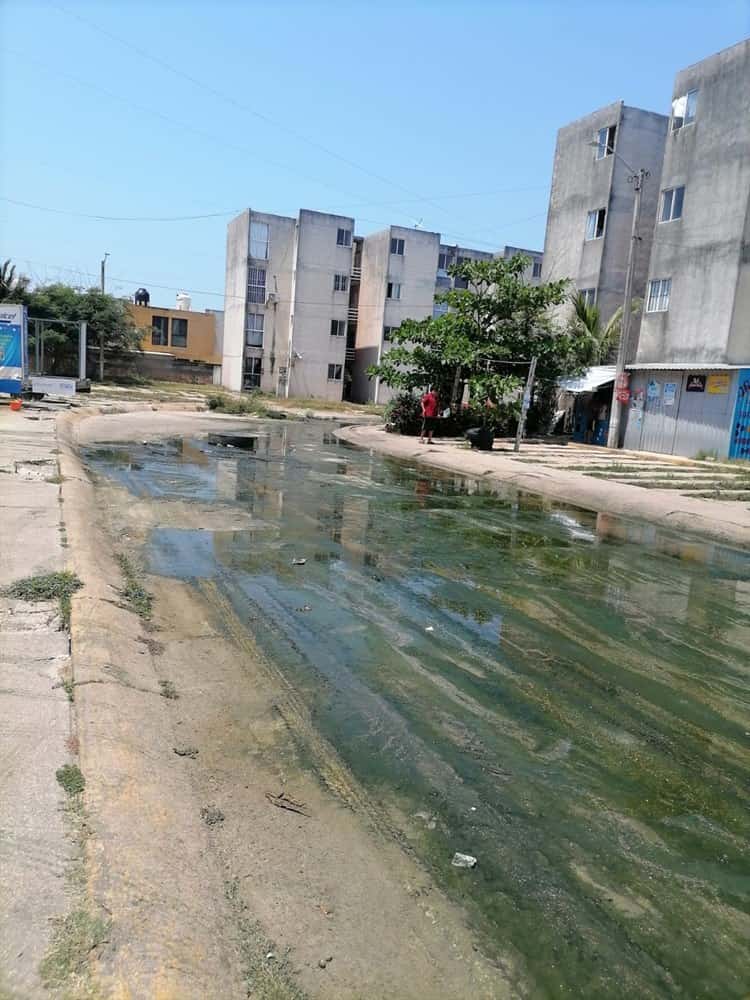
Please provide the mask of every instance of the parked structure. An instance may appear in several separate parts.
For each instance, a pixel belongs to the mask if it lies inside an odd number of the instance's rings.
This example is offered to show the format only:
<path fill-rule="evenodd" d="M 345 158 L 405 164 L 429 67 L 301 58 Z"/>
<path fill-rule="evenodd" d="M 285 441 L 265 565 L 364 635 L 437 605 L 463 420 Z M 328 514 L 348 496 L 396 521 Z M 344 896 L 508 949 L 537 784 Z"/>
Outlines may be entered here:
<path fill-rule="evenodd" d="M 693 456 L 700 450 L 750 459 L 750 112 L 750 41 L 744 41 L 677 73 L 661 180 L 652 187 L 659 197 L 640 335 L 631 371 L 630 398 L 624 444 L 629 448 Z"/>
<path fill-rule="evenodd" d="M 221 383 L 223 313 L 219 310 L 192 311 L 190 295 L 178 293 L 175 307 L 154 306 L 150 304 L 150 297 L 146 289 L 138 289 L 129 308 L 135 325 L 143 333 L 140 348 L 144 356 L 135 360 L 139 374 L 169 380 Z"/>
<path fill-rule="evenodd" d="M 366 237 L 354 236 L 354 219 L 302 209 L 297 219 L 247 210 L 229 223 L 227 244 L 223 384 L 233 390 L 257 389 L 285 396 L 387 402 L 393 393 L 366 374 L 369 366 L 378 362 L 390 344 L 391 333 L 406 319 L 421 319 L 443 311 L 433 300 L 436 292 L 461 284 L 448 275 L 448 266 L 464 259 L 492 259 L 493 253 L 441 244 L 440 234 L 395 225 Z M 542 253 L 505 247 L 500 256 L 521 252 L 530 255 L 529 281 L 539 281 Z"/>

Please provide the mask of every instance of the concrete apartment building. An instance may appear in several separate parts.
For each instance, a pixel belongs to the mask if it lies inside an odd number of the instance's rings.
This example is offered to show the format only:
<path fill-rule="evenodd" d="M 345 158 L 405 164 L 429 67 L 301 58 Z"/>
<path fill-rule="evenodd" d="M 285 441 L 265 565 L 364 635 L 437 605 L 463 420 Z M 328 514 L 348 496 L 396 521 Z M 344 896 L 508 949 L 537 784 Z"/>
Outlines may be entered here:
<path fill-rule="evenodd" d="M 658 200 L 639 340 L 631 370 L 631 393 L 624 439 L 624 447 L 690 456 L 703 449 L 724 456 L 750 459 L 750 41 L 746 40 L 677 73 L 662 170 L 653 174 L 647 183 Z"/>
<path fill-rule="evenodd" d="M 406 318 L 420 319 L 439 314 L 445 308 L 434 304 L 435 293 L 450 287 L 461 287 L 461 280 L 449 277 L 448 267 L 464 259 L 493 259 L 493 253 L 441 244 L 440 234 L 396 225 L 366 237 L 354 236 L 354 219 L 301 209 L 298 219 L 247 210 L 228 225 L 225 293 L 223 386 L 237 391 L 257 389 L 282 396 L 387 402 L 394 393 L 367 375 L 367 367 L 378 362 L 390 345 L 390 335 Z M 539 281 L 542 254 L 532 250 L 527 280 Z M 507 247 L 498 255 L 508 257 L 516 249 Z"/>
<path fill-rule="evenodd" d="M 342 398 L 354 251 L 353 218 L 301 209 L 297 219 L 247 210 L 228 225 L 225 294 L 223 386 L 237 391 L 257 388 L 284 396 L 313 397 L 337 400 Z"/>
<path fill-rule="evenodd" d="M 592 303 L 598 304 L 603 323 L 607 322 L 623 301 L 633 213 L 633 189 L 629 165 L 636 171 L 642 167 L 650 172 L 651 183 L 645 184 L 642 199 L 640 236 L 635 259 L 634 295 L 641 298 L 645 291 L 651 240 L 658 202 L 657 178 L 660 174 L 669 121 L 668 116 L 627 106 L 618 100 L 568 125 L 558 131 L 546 231 L 542 277 L 545 282 L 565 278 Z M 631 338 L 637 336 L 637 316 L 631 324 Z M 569 313 L 570 306 L 560 307 L 559 316 Z"/>

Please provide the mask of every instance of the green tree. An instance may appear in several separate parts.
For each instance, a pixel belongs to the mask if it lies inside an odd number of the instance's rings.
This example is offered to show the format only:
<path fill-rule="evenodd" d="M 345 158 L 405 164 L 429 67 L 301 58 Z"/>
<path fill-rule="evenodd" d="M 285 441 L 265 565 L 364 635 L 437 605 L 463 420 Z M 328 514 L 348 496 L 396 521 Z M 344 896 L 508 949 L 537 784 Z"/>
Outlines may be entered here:
<path fill-rule="evenodd" d="M 579 331 L 579 336 L 583 337 L 582 356 L 586 363 L 592 365 L 600 365 L 614 360 L 621 335 L 623 311 L 622 305 L 614 312 L 608 323 L 602 324 L 599 306 L 587 302 L 584 296 L 579 293 L 571 297 L 573 308 L 572 326 Z M 640 310 L 641 300 L 633 300 L 632 313 L 637 314 Z"/>
<path fill-rule="evenodd" d="M 564 280 L 533 286 L 523 280 L 530 259 L 518 254 L 514 258 L 464 262 L 450 267 L 450 273 L 468 283 L 466 288 L 455 288 L 435 296 L 436 302 L 447 304 L 449 311 L 438 317 L 405 321 L 392 335 L 394 345 L 368 373 L 390 386 L 407 390 L 421 389 L 432 383 L 442 398 L 455 406 L 468 382 L 473 402 L 499 404 L 517 395 L 527 375 L 524 363 L 537 356 L 537 382 L 551 387 L 559 377 L 577 373 L 585 363 L 587 338 L 578 327 L 557 325 L 550 316 L 550 308 L 566 301 L 568 282 Z"/>
<path fill-rule="evenodd" d="M 10 302 L 22 304 L 26 301 L 30 278 L 16 273 L 16 269 L 10 260 L 5 260 L 0 265 L 0 302 Z"/>
<path fill-rule="evenodd" d="M 78 329 L 76 324 L 83 320 L 87 321 L 87 336 L 89 345 L 98 344 L 102 336 L 107 358 L 122 357 L 139 346 L 142 334 L 135 325 L 126 300 L 101 292 L 98 288 L 80 289 L 61 283 L 55 283 L 37 287 L 27 294 L 30 339 L 33 348 L 35 331 L 43 326 L 44 334 L 45 370 L 58 374 L 71 374 L 77 370 L 78 348 Z M 34 320 L 44 321 L 57 320 L 65 323 L 40 322 L 35 325 Z"/>

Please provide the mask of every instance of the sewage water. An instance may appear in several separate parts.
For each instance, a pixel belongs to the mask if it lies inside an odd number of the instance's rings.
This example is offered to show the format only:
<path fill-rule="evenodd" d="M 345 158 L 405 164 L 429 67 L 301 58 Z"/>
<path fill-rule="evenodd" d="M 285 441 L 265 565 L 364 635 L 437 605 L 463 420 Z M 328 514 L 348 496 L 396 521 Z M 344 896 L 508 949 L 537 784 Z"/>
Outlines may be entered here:
<path fill-rule="evenodd" d="M 146 549 L 151 572 L 189 580 L 211 579 L 307 702 L 318 726 L 445 892 L 465 908 L 479 947 L 512 969 L 520 997 L 747 997 L 750 924 L 750 561 L 747 555 L 511 492 L 495 494 L 487 485 L 378 457 L 338 443 L 317 424 L 258 424 L 255 450 L 232 453 L 198 439 L 89 449 L 89 465 L 144 498 L 222 503 L 252 513 L 252 528 L 240 531 L 194 530 L 165 525 L 153 530 Z M 456 850 L 478 858 L 474 870 L 451 867 Z"/>

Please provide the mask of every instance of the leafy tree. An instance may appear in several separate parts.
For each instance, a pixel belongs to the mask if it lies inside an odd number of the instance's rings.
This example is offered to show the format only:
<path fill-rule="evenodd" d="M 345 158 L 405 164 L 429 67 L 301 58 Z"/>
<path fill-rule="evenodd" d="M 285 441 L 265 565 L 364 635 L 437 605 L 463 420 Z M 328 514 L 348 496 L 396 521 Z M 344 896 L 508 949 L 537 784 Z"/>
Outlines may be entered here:
<path fill-rule="evenodd" d="M 623 311 L 622 305 L 615 311 L 607 324 L 602 324 L 600 310 L 597 305 L 588 303 L 583 295 L 579 293 L 572 296 L 573 312 L 572 324 L 587 343 L 583 348 L 583 358 L 587 364 L 600 365 L 614 360 L 621 335 Z M 640 311 L 641 303 L 638 299 L 633 301 L 632 311 L 635 315 Z"/>
<path fill-rule="evenodd" d="M 78 289 L 60 282 L 36 287 L 25 297 L 28 307 L 30 340 L 33 345 L 36 328 L 44 326 L 45 370 L 59 374 L 69 374 L 77 370 L 78 348 L 78 330 L 75 324 L 83 320 L 87 321 L 87 336 L 89 345 L 98 344 L 102 336 L 107 357 L 123 356 L 139 346 L 142 334 L 135 326 L 127 301 L 102 292 L 98 288 Z M 42 320 L 62 320 L 66 323 L 33 323 L 33 319 Z"/>
<path fill-rule="evenodd" d="M 25 303 L 29 284 L 29 278 L 23 275 L 16 274 L 16 268 L 8 258 L 0 264 L 0 302 Z"/>
<path fill-rule="evenodd" d="M 523 276 L 530 260 L 522 255 L 511 258 L 486 261 L 465 261 L 450 268 L 450 274 L 467 282 L 467 288 L 455 288 L 435 296 L 436 301 L 447 305 L 450 310 L 441 316 L 418 320 L 406 320 L 392 335 L 394 345 L 368 373 L 390 386 L 408 390 L 421 389 L 432 383 L 442 399 L 457 405 L 467 382 L 474 402 L 498 405 L 517 394 L 526 377 L 526 366 L 517 364 L 537 357 L 537 381 L 548 386 L 564 375 L 575 374 L 586 362 L 586 337 L 580 329 L 571 325 L 565 328 L 556 324 L 550 316 L 550 308 L 563 303 L 567 296 L 567 281 L 563 280 L 535 286 L 525 282 Z"/>

